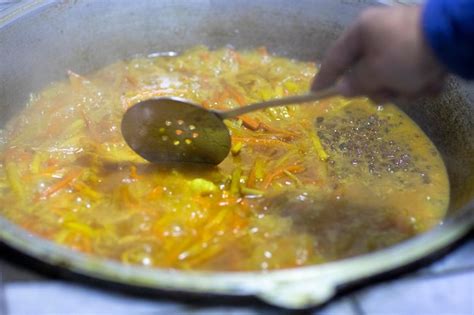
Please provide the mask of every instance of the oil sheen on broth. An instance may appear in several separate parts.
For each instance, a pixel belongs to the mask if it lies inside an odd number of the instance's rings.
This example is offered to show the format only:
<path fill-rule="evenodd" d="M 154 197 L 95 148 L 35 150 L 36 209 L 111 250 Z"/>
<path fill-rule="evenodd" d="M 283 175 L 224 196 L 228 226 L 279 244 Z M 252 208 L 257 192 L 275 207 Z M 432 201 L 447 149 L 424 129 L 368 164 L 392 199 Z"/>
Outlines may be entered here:
<path fill-rule="evenodd" d="M 253 113 L 226 122 L 232 133 L 232 153 L 218 167 L 167 165 L 152 165 L 144 161 L 126 146 L 120 132 L 121 116 L 128 107 L 141 100 L 156 96 L 177 96 L 187 98 L 209 109 L 233 108 L 258 101 L 306 92 L 317 69 L 313 64 L 270 55 L 264 47 L 250 51 L 238 51 L 228 48 L 211 51 L 201 45 L 176 56 L 157 56 L 139 57 L 115 63 L 84 77 L 69 71 L 69 81 L 55 83 L 32 97 L 25 110 L 9 123 L 1 135 L 2 142 L 0 172 L 0 211 L 2 215 L 35 234 L 78 251 L 131 264 L 168 268 L 218 270 L 260 270 L 286 268 L 322 263 L 365 253 L 395 244 L 440 224 L 448 206 L 449 192 L 446 170 L 437 149 L 417 126 L 394 105 L 376 106 L 365 98 L 347 99 L 337 97 L 301 107 L 289 106 Z"/>

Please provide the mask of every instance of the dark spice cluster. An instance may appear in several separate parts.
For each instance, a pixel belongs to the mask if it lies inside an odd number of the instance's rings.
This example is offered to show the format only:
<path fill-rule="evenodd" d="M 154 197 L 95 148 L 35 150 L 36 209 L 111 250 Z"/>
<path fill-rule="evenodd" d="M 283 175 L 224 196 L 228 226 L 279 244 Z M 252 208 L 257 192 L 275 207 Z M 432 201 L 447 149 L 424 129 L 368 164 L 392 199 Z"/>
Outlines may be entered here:
<path fill-rule="evenodd" d="M 411 148 L 406 144 L 402 144 L 391 139 L 391 133 L 395 127 L 400 126 L 401 122 L 392 122 L 390 117 L 382 117 L 377 114 L 369 114 L 356 108 L 346 110 L 345 116 L 330 117 L 328 118 L 319 117 L 316 121 L 317 132 L 325 148 L 329 151 L 338 156 L 342 156 L 345 161 L 354 166 L 366 166 L 370 174 L 377 176 L 381 176 L 385 173 L 408 172 L 418 172 L 424 182 L 429 182 L 429 178 L 426 172 L 420 170 L 417 166 L 417 158 L 411 154 Z M 328 162 L 333 166 L 337 163 L 336 159 L 332 159 Z"/>

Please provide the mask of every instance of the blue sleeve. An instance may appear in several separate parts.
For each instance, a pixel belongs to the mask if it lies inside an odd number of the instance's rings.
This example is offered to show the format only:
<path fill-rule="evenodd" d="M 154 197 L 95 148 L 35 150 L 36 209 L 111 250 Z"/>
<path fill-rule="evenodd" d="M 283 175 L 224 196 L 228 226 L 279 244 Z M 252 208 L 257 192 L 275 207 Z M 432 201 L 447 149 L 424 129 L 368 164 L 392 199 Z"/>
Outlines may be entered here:
<path fill-rule="evenodd" d="M 425 6 L 422 19 L 422 27 L 428 42 L 438 59 L 453 73 L 467 79 L 474 79 L 474 0 L 428 0 Z"/>

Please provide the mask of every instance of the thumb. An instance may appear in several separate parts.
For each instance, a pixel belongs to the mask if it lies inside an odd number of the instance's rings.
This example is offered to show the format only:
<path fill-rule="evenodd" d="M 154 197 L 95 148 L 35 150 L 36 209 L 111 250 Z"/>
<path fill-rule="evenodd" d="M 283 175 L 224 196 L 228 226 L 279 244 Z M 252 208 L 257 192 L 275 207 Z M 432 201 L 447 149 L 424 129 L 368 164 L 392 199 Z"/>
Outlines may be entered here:
<path fill-rule="evenodd" d="M 312 83 L 311 88 L 312 91 L 316 91 L 333 85 L 341 75 L 345 73 L 358 59 L 361 53 L 362 49 L 361 45 L 362 41 L 360 37 L 361 29 L 360 24 L 355 24 L 344 32 L 329 49 L 326 54 L 326 56 L 323 60 L 319 73 L 315 77 Z"/>

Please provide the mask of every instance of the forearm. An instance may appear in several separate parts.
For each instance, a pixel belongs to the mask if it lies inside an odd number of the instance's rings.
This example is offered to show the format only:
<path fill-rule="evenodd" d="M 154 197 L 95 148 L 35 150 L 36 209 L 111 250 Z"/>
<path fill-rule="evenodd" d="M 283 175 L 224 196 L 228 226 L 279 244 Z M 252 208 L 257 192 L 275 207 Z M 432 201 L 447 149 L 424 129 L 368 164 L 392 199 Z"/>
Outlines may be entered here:
<path fill-rule="evenodd" d="M 449 71 L 466 79 L 474 79 L 474 0 L 429 0 L 424 9 L 422 23 L 423 30 L 427 40 L 435 55 L 445 66 Z"/>

